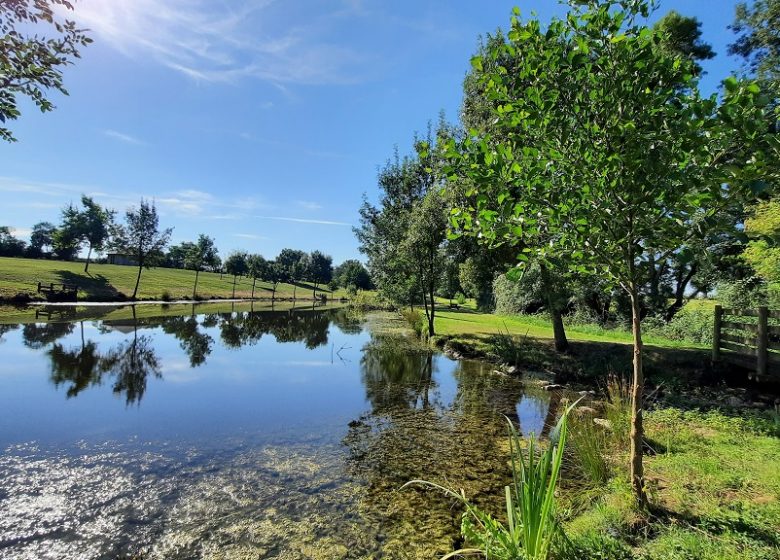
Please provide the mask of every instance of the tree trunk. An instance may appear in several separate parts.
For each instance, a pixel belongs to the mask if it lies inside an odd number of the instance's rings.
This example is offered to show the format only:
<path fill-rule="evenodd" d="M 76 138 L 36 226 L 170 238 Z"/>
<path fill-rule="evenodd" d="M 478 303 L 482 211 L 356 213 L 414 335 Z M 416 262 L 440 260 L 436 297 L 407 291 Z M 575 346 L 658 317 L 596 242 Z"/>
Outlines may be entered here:
<path fill-rule="evenodd" d="M 236 298 L 235 297 L 235 293 L 237 277 L 238 276 L 234 275 L 234 279 L 232 293 L 232 299 Z"/>
<path fill-rule="evenodd" d="M 87 273 L 88 273 L 88 269 L 89 267 L 92 249 L 92 245 L 90 243 L 89 248 L 88 255 L 86 260 L 84 272 Z"/>
<path fill-rule="evenodd" d="M 429 287 L 430 309 L 430 314 L 428 318 L 429 326 L 428 324 L 429 336 L 431 337 L 435 336 L 435 287 L 433 282 L 429 282 Z"/>
<path fill-rule="evenodd" d="M 643 469 L 643 442 L 644 438 L 643 419 L 643 404 L 644 382 L 642 355 L 642 346 L 639 295 L 636 286 L 632 286 L 630 292 L 632 313 L 633 353 L 633 378 L 631 402 L 630 451 L 630 473 L 633 492 L 638 505 L 642 508 L 646 508 L 648 504 L 645 488 Z"/>
<path fill-rule="evenodd" d="M 195 299 L 196 298 L 196 294 L 198 282 L 199 273 L 199 269 L 196 269 L 196 273 L 193 291 L 193 299 Z"/>
<path fill-rule="evenodd" d="M 294 292 L 293 296 L 293 300 L 296 301 L 297 297 L 296 296 L 297 288 L 297 284 L 295 280 L 293 280 Z"/>
<path fill-rule="evenodd" d="M 559 352 L 566 352 L 569 348 L 569 344 L 566 335 L 562 317 L 562 311 L 557 301 L 557 295 L 555 292 L 554 282 L 551 277 L 547 268 L 544 264 L 540 264 L 540 270 L 542 282 L 546 293 L 548 310 L 550 314 L 553 328 L 555 349 Z"/>
<path fill-rule="evenodd" d="M 272 294 L 272 306 L 275 300 L 275 294 L 277 287 L 277 283 L 273 283 Z"/>
<path fill-rule="evenodd" d="M 143 267 L 143 266 L 140 262 L 139 264 L 137 278 L 135 285 L 134 291 L 132 295 L 131 299 L 135 300 L 137 296 L 137 292 L 139 287 L 141 275 Z"/>
<path fill-rule="evenodd" d="M 316 299 L 316 293 L 318 285 L 318 282 L 315 282 L 314 284 L 313 295 L 313 299 L 317 300 Z"/>
<path fill-rule="evenodd" d="M 256 277 L 253 277 L 253 282 L 252 286 L 251 299 L 254 300 L 255 289 L 256 283 Z"/>
<path fill-rule="evenodd" d="M 667 309 L 665 319 L 667 322 L 672 320 L 678 311 L 683 307 L 685 298 L 685 291 L 688 285 L 697 271 L 697 264 L 693 262 L 687 274 L 683 276 L 680 272 L 678 274 L 675 292 L 675 300 Z"/>

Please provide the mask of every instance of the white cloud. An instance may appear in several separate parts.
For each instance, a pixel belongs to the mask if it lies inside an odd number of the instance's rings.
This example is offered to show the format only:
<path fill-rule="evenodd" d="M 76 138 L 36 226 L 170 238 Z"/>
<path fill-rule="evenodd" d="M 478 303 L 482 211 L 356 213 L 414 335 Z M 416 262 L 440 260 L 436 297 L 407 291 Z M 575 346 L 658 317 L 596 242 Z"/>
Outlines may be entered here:
<path fill-rule="evenodd" d="M 269 220 L 286 221 L 299 223 L 303 223 L 324 225 L 337 226 L 349 227 L 353 224 L 337 221 L 322 220 L 302 218 L 285 217 L 275 216 L 253 216 L 254 218 L 264 220 Z"/>
<path fill-rule="evenodd" d="M 295 202 L 297 205 L 308 210 L 318 210 L 323 208 L 321 204 L 311 201 L 300 200 Z"/>
<path fill-rule="evenodd" d="M 139 145 L 144 145 L 146 143 L 130 135 L 110 129 L 103 130 L 104 135 L 128 144 Z"/>
<path fill-rule="evenodd" d="M 146 56 L 197 81 L 214 82 L 234 82 L 242 78 L 251 77 L 267 81 L 281 88 L 286 84 L 329 84 L 354 83 L 357 67 L 365 59 L 363 55 L 324 38 L 328 31 L 327 16 L 309 16 L 304 24 L 287 21 L 289 6 L 273 0 L 240 0 L 231 7 L 222 2 L 198 0 L 82 0 L 77 6 L 73 17 L 92 31 L 95 37 L 128 56 Z"/>
<path fill-rule="evenodd" d="M 232 235 L 235 237 L 256 240 L 266 240 L 270 239 L 268 237 L 254 234 L 242 233 L 236 233 Z"/>

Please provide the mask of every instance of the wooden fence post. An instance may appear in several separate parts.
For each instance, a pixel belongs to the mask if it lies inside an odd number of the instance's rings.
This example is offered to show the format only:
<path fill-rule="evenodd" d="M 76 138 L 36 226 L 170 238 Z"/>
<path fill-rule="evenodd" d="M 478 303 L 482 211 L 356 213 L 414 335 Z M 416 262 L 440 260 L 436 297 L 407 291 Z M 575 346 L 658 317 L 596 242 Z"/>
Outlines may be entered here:
<path fill-rule="evenodd" d="M 720 359 L 721 331 L 721 326 L 723 313 L 723 309 L 721 305 L 716 305 L 714 315 L 714 324 L 713 339 L 712 360 L 714 362 L 718 362 Z"/>
<path fill-rule="evenodd" d="M 765 377 L 767 373 L 768 347 L 768 308 L 762 305 L 758 310 L 757 352 L 757 369 L 756 373 L 759 378 Z"/>

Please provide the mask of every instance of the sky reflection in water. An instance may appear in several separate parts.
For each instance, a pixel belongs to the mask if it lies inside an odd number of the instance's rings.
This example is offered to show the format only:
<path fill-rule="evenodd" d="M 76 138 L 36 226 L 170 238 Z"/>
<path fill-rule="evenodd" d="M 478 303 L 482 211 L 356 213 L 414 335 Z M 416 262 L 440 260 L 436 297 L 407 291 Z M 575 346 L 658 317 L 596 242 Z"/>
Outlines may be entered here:
<path fill-rule="evenodd" d="M 505 414 L 527 431 L 541 432 L 550 408 L 546 394 L 526 394 L 519 382 L 490 374 L 487 366 L 414 351 L 395 340 L 372 335 L 344 310 L 307 310 L 218 313 L 147 319 L 3 326 L 0 335 L 0 558 L 106 558 L 136 554 L 143 558 L 367 558 L 382 553 L 391 558 L 423 558 L 450 550 L 457 537 L 458 512 L 443 498 L 421 490 L 397 491 L 406 480 L 423 477 L 463 488 L 479 502 L 496 503 L 506 478 Z"/>

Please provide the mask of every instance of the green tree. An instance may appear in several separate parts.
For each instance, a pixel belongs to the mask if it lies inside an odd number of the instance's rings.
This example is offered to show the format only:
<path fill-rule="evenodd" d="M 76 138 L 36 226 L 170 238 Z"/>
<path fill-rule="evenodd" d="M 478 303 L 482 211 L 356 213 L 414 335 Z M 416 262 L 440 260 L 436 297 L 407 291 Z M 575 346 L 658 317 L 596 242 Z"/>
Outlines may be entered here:
<path fill-rule="evenodd" d="M 641 269 L 650 252 L 672 255 L 713 215 L 735 198 L 748 198 L 762 184 L 748 182 L 769 167 L 763 154 L 749 149 L 766 131 L 756 85 L 727 79 L 722 100 L 700 97 L 691 59 L 659 47 L 662 38 L 638 22 L 650 12 L 647 3 L 632 0 L 606 1 L 574 1 L 566 20 L 553 19 L 544 29 L 538 20 L 522 21 L 516 11 L 505 43 L 490 59 L 513 55 L 513 72 L 486 66 L 479 56 L 472 60 L 482 87 L 493 102 L 489 109 L 496 122 L 497 134 L 472 134 L 459 145 L 449 144 L 454 173 L 467 176 L 473 185 L 467 192 L 467 202 L 452 212 L 454 230 L 479 233 L 487 243 L 506 242 L 521 246 L 521 260 L 537 259 L 544 264 L 559 258 L 577 272 L 601 275 L 618 284 L 631 300 L 634 353 L 630 463 L 631 482 L 638 504 L 647 504 L 642 461 L 644 376 L 639 296 L 645 278 Z M 545 244 L 529 243 L 544 238 Z"/>
<path fill-rule="evenodd" d="M 738 37 L 729 47 L 729 54 L 741 56 L 745 59 L 746 69 L 757 78 L 767 92 L 771 92 L 775 99 L 780 95 L 780 0 L 755 0 L 749 4 L 745 2 L 737 3 L 734 23 L 730 27 Z"/>
<path fill-rule="evenodd" d="M 262 255 L 256 254 L 247 256 L 247 267 L 249 276 L 253 279 L 251 299 L 254 299 L 255 288 L 257 279 L 268 279 L 269 275 L 269 264 Z"/>
<path fill-rule="evenodd" d="M 372 288 L 370 275 L 363 264 L 358 259 L 349 259 L 337 266 L 334 271 L 333 276 L 337 286 L 344 288 L 352 286 L 357 289 L 367 290 Z"/>
<path fill-rule="evenodd" d="M 136 299 L 143 268 L 149 268 L 161 258 L 163 252 L 169 241 L 173 228 L 159 230 L 159 218 L 154 203 L 150 203 L 142 199 L 138 208 L 132 207 L 126 211 L 125 218 L 126 222 L 124 226 L 116 225 L 112 228 L 113 234 L 112 246 L 121 251 L 135 256 L 138 267 L 137 279 L 131 299 Z"/>
<path fill-rule="evenodd" d="M 319 251 L 314 251 L 309 255 L 308 262 L 308 278 L 313 284 L 313 299 L 316 299 L 316 291 L 320 284 L 327 284 L 333 277 L 332 257 Z"/>
<path fill-rule="evenodd" d="M 39 222 L 33 226 L 30 238 L 30 248 L 37 257 L 49 252 L 52 249 L 54 241 L 54 237 L 57 227 L 48 222 Z M 48 247 L 49 251 L 45 251 Z"/>
<path fill-rule="evenodd" d="M 9 227 L 7 226 L 0 226 L 0 256 L 18 257 L 23 255 L 25 249 L 25 245 L 24 241 L 20 240 L 13 236 Z"/>
<path fill-rule="evenodd" d="M 173 246 L 169 248 L 165 258 L 165 265 L 172 268 L 182 269 L 186 268 L 187 255 L 194 249 L 195 245 L 194 243 L 185 241 Z"/>
<path fill-rule="evenodd" d="M 43 113 L 51 110 L 55 107 L 46 97 L 47 90 L 56 90 L 64 94 L 68 93 L 63 84 L 62 68 L 80 56 L 79 49 L 91 43 L 84 30 L 79 29 L 73 21 L 61 19 L 56 12 L 58 8 L 73 9 L 72 3 L 67 0 L 3 0 L 0 4 L 0 124 L 0 138 L 11 143 L 16 140 L 10 130 L 3 125 L 9 121 L 17 119 L 20 115 L 17 96 L 28 97 Z M 44 23 L 49 24 L 54 32 L 50 39 L 37 34 L 37 26 Z"/>
<path fill-rule="evenodd" d="M 196 297 L 199 272 L 206 268 L 213 268 L 217 265 L 218 259 L 218 252 L 213 239 L 204 234 L 200 234 L 197 240 L 188 251 L 185 256 L 185 267 L 196 271 L 193 292 L 193 299 Z"/>
<path fill-rule="evenodd" d="M 104 208 L 90 197 L 82 194 L 81 201 L 83 209 L 80 210 L 71 204 L 62 210 L 63 221 L 62 229 L 68 232 L 68 237 L 78 239 L 79 245 L 86 244 L 88 248 L 88 253 L 85 263 L 84 272 L 88 272 L 92 251 L 103 251 L 110 238 L 115 212 Z"/>
<path fill-rule="evenodd" d="M 235 251 L 229 255 L 225 262 L 225 271 L 233 276 L 233 284 L 232 297 L 235 298 L 235 293 L 237 278 L 247 273 L 248 272 L 247 253 L 242 251 Z"/>
<path fill-rule="evenodd" d="M 757 203 L 752 209 L 744 224 L 745 232 L 750 238 L 742 256 L 753 268 L 758 276 L 767 282 L 780 283 L 780 201 L 774 199 Z"/>
<path fill-rule="evenodd" d="M 710 44 L 701 41 L 701 23 L 697 18 L 684 16 L 673 10 L 669 12 L 654 25 L 654 30 L 658 38 L 659 45 L 673 55 L 678 53 L 688 58 L 693 63 L 692 67 L 697 75 L 702 73 L 702 69 L 697 61 L 710 60 L 716 56 Z"/>
<path fill-rule="evenodd" d="M 294 290 L 293 299 L 296 300 L 297 283 L 303 278 L 306 273 L 307 267 L 307 255 L 303 251 L 286 248 L 280 252 L 275 261 L 281 277 L 280 281 L 293 284 Z"/>
<path fill-rule="evenodd" d="M 444 256 L 442 250 L 442 246 L 446 238 L 448 207 L 443 196 L 438 189 L 431 189 L 425 196 L 421 203 L 417 204 L 411 213 L 408 230 L 401 244 L 401 250 L 415 271 L 423 301 L 429 336 L 435 336 L 435 294 L 439 284 L 444 266 Z"/>

